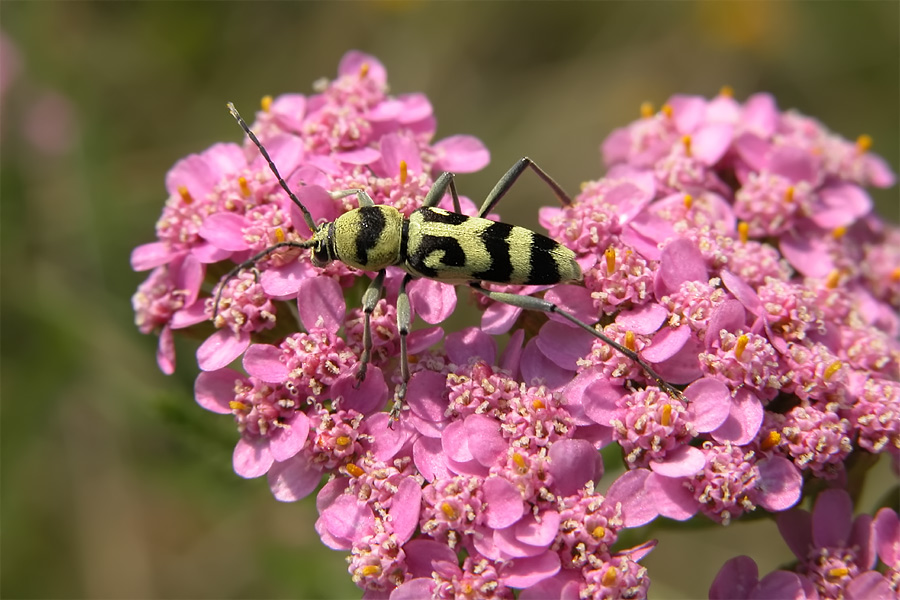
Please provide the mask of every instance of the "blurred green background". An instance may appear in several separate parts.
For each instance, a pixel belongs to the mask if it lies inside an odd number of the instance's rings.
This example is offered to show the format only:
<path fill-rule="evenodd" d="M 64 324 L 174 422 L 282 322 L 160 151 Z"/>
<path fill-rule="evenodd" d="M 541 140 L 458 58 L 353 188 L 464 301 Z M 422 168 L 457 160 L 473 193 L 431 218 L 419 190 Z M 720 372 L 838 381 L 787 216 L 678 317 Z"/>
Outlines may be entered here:
<path fill-rule="evenodd" d="M 180 341 L 178 373 L 167 378 L 155 368 L 155 340 L 135 330 L 129 299 L 143 275 L 130 272 L 130 249 L 151 240 L 165 198 L 164 175 L 175 160 L 219 141 L 241 141 L 241 134 L 223 106 L 229 100 L 251 115 L 263 94 L 310 91 L 315 78 L 334 75 L 342 53 L 354 47 L 376 55 L 386 65 L 394 93 L 424 91 L 432 101 L 439 123 L 438 138 L 462 132 L 479 136 L 493 153 L 490 167 L 458 180 L 463 192 L 478 200 L 515 159 L 529 154 L 569 190 L 602 174 L 597 146 L 611 130 L 637 117 L 641 101 L 661 104 L 671 93 L 715 94 L 724 83 L 741 99 L 758 90 L 774 92 L 782 108 L 795 107 L 852 140 L 866 132 L 896 171 L 900 160 L 900 11 L 898 2 L 561 3 L 275 2 L 190 3 L 4 2 L 0 5 L 0 28 L 11 45 L 3 46 L 0 183 L 2 238 L 2 561 L 0 596 L 7 598 L 354 598 L 360 593 L 349 581 L 343 555 L 323 548 L 314 532 L 314 499 L 286 506 L 272 500 L 264 480 L 242 481 L 230 471 L 235 434 L 229 419 L 207 414 L 192 402 L 193 344 Z M 702 598 L 723 560 L 737 553 L 753 553 L 765 573 L 790 556 L 772 525 L 753 522 L 714 531 L 662 531 L 662 545 L 648 557 L 654 598 Z M 523 183 L 500 212 L 516 223 L 535 226 L 537 207 L 551 201 L 542 185 Z M 900 221 L 897 188 L 874 194 L 886 219 Z"/>

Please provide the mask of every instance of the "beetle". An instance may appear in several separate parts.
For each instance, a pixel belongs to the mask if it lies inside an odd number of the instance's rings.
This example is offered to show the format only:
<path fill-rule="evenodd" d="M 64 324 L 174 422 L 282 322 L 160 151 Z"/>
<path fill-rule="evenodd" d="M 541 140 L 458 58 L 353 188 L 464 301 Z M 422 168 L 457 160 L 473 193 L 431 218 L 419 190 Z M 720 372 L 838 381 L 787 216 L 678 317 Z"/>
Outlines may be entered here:
<path fill-rule="evenodd" d="M 572 250 L 549 238 L 526 228 L 490 220 L 486 218 L 526 169 L 531 169 L 547 184 L 563 205 L 571 205 L 572 199 L 550 176 L 528 157 L 521 158 L 501 178 L 488 195 L 475 217 L 462 214 L 453 173 L 443 172 L 428 191 L 423 204 L 406 218 L 394 207 L 376 204 L 364 189 L 356 188 L 329 192 L 333 200 L 356 194 L 359 207 L 345 212 L 333 221 L 316 225 L 310 213 L 286 183 L 265 148 L 232 104 L 228 103 L 228 109 L 246 134 L 257 147 L 282 188 L 302 212 L 305 221 L 313 235 L 307 240 L 278 242 L 233 268 L 224 278 L 216 295 L 213 312 L 215 319 L 224 286 L 242 270 L 251 267 L 280 248 L 289 247 L 310 249 L 311 263 L 320 268 L 336 260 L 359 270 L 378 272 L 363 296 L 364 328 L 363 351 L 356 377 L 360 383 L 365 377 L 373 346 L 369 320 L 381 296 L 387 267 L 396 266 L 407 272 L 400 284 L 396 307 L 400 346 L 401 383 L 391 410 L 392 420 L 399 417 L 410 376 L 406 343 L 411 323 L 411 309 L 406 289 L 411 279 L 423 277 L 451 284 L 466 284 L 489 299 L 524 309 L 556 314 L 588 332 L 638 364 L 657 385 L 673 397 L 681 397 L 681 392 L 668 383 L 635 351 L 617 342 L 553 303 L 541 298 L 485 289 L 481 283 L 545 285 L 583 281 L 582 271 Z M 455 210 L 451 212 L 437 206 L 449 188 Z"/>

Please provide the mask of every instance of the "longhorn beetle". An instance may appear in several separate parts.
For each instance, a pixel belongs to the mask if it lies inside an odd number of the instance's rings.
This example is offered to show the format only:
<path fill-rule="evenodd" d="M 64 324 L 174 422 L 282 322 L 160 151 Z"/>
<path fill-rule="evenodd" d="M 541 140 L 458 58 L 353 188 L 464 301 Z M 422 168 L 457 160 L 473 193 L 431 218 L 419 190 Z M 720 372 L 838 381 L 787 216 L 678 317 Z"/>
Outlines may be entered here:
<path fill-rule="evenodd" d="M 373 345 L 369 320 L 381 295 L 387 266 L 397 266 L 407 272 L 400 285 L 396 308 L 400 338 L 402 382 L 391 409 L 392 420 L 398 418 L 410 376 L 406 344 L 411 322 L 411 310 L 406 288 L 411 279 L 423 277 L 454 284 L 464 283 L 490 299 L 524 309 L 557 314 L 601 340 L 638 364 L 657 385 L 673 397 L 680 397 L 681 393 L 663 379 L 636 352 L 624 346 L 549 301 L 540 298 L 487 290 L 481 286 L 482 282 L 539 285 L 582 281 L 582 272 L 571 250 L 549 238 L 525 228 L 485 219 L 526 169 L 531 168 L 551 189 L 562 204 L 569 205 L 573 202 L 566 192 L 532 160 L 526 157 L 517 161 L 498 182 L 487 196 L 476 217 L 462 215 L 453 173 L 443 172 L 428 191 L 423 205 L 406 218 L 394 207 L 375 204 L 365 190 L 356 188 L 330 192 L 333 200 L 356 194 L 360 206 L 343 214 L 333 221 L 317 226 L 308 210 L 287 185 L 264 147 L 232 104 L 227 104 L 229 111 L 265 159 L 280 185 L 301 211 L 313 236 L 307 240 L 278 242 L 233 268 L 224 278 L 216 295 L 213 314 L 215 319 L 224 286 L 242 270 L 252 266 L 281 247 L 311 248 L 311 262 L 319 268 L 336 260 L 361 270 L 378 272 L 363 295 L 364 325 L 363 351 L 356 379 L 364 380 Z M 455 212 L 436 207 L 449 188 Z"/>

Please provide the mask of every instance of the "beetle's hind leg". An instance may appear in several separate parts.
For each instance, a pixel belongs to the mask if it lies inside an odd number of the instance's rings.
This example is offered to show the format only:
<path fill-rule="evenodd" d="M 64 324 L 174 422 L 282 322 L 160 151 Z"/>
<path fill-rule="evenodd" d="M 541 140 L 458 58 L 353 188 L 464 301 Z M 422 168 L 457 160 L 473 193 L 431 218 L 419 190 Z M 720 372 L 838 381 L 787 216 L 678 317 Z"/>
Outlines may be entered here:
<path fill-rule="evenodd" d="M 523 157 L 514 164 L 501 178 L 488 195 L 479 211 L 477 216 L 484 218 L 489 214 L 516 182 L 526 168 L 531 168 L 551 189 L 562 205 L 567 206 L 572 205 L 572 199 L 553 178 L 537 165 L 534 161 L 527 157 Z"/>
<path fill-rule="evenodd" d="M 362 305 L 364 316 L 363 345 L 363 351 L 358 369 L 356 375 L 356 388 L 365 378 L 368 365 L 371 359 L 371 355 L 373 344 L 371 329 L 371 315 L 374 311 L 381 296 L 386 271 L 381 269 L 363 294 Z"/>
<path fill-rule="evenodd" d="M 480 283 L 474 282 L 469 285 L 478 292 L 493 300 L 524 309 L 558 314 L 570 322 L 585 330 L 639 365 L 650 379 L 659 387 L 673 398 L 680 399 L 683 393 L 667 382 L 645 361 L 641 358 L 637 352 L 626 347 L 552 303 L 543 299 L 530 296 L 487 290 L 481 287 Z"/>
<path fill-rule="evenodd" d="M 412 275 L 406 274 L 402 280 L 399 291 L 396 308 L 398 329 L 400 337 L 400 365 L 402 381 L 396 394 L 390 412 L 391 422 L 396 421 L 399 417 L 402 410 L 410 375 L 407 345 L 407 337 L 409 333 L 411 321 L 411 308 L 409 299 L 406 289 L 408 283 L 413 279 Z"/>

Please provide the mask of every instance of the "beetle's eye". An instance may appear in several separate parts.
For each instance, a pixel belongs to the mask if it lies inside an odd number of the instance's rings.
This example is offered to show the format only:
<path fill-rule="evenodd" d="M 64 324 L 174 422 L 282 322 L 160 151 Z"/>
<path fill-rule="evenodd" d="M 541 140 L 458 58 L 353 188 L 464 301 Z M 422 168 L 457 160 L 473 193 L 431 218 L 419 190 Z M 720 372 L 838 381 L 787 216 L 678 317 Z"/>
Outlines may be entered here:
<path fill-rule="evenodd" d="M 312 254 L 312 261 L 315 266 L 320 268 L 325 266 L 333 260 L 328 251 L 327 243 L 324 241 L 320 241 L 314 246 Z"/>

